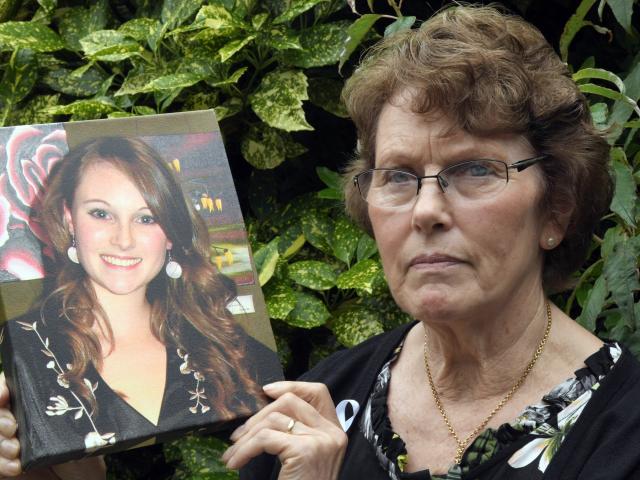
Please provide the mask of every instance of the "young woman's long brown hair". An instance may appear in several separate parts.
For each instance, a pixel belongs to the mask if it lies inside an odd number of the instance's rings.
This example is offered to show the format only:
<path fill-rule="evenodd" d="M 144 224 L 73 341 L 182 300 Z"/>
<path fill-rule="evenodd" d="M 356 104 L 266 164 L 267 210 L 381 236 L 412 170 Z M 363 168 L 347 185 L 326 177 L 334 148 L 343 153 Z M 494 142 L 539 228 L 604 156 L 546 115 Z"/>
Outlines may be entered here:
<path fill-rule="evenodd" d="M 51 175 L 43 202 L 42 220 L 55 250 L 59 267 L 56 279 L 56 288 L 43 301 L 41 312 L 49 311 L 51 304 L 60 308 L 56 318 L 42 318 L 47 323 L 56 322 L 55 327 L 67 341 L 71 357 L 71 369 L 64 375 L 96 409 L 92 396 L 82 380 L 88 365 L 92 362 L 99 370 L 104 354 L 95 331 L 97 327 L 113 345 L 113 335 L 108 318 L 100 304 L 82 267 L 69 261 L 65 253 L 73 241 L 64 217 L 64 206 L 71 207 L 76 189 L 87 167 L 98 162 L 108 162 L 126 174 L 138 188 L 152 213 L 172 245 L 171 256 L 181 265 L 183 273 L 180 279 L 169 279 L 162 270 L 147 287 L 146 296 L 152 308 L 151 322 L 153 334 L 164 343 L 188 351 L 190 367 L 204 376 L 207 394 L 213 413 L 221 420 L 255 409 L 258 405 L 247 397 L 263 398 L 263 392 L 249 376 L 244 351 L 237 348 L 245 343 L 239 340 L 242 332 L 225 306 L 235 297 L 235 284 L 219 273 L 209 260 L 209 240 L 206 226 L 191 204 L 187 200 L 173 174 L 159 154 L 141 140 L 121 137 L 106 137 L 83 143 L 70 151 Z"/>

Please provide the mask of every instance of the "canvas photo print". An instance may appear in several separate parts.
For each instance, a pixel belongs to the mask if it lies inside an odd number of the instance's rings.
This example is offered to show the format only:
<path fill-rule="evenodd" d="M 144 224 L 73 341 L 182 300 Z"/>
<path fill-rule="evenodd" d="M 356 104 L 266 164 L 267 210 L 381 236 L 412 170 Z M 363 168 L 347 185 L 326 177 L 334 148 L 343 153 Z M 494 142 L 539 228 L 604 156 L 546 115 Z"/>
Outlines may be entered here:
<path fill-rule="evenodd" d="M 267 403 L 260 386 L 283 378 L 224 148 L 213 112 L 208 111 L 121 119 L 2 128 L 0 134 L 0 291 L 3 309 L 2 358 L 21 445 L 21 460 L 25 469 L 168 440 L 189 432 L 214 432 L 231 428 Z"/>

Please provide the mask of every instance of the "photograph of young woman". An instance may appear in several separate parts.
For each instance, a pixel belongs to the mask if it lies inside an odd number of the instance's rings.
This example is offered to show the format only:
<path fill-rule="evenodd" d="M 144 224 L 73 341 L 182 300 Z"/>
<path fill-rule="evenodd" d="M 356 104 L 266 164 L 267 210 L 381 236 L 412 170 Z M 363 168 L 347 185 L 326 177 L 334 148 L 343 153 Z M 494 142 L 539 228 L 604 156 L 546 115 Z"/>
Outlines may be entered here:
<path fill-rule="evenodd" d="M 246 334 L 226 307 L 236 296 L 234 282 L 220 273 L 209 259 L 210 244 L 207 228 L 182 191 L 166 160 L 140 139 L 107 136 L 86 142 L 70 150 L 51 173 L 39 215 L 56 254 L 58 268 L 53 287 L 33 311 L 7 324 L 4 341 L 10 340 L 11 355 L 5 355 L 12 401 L 24 406 L 16 411 L 23 458 L 38 457 L 37 462 L 22 465 L 27 468 L 69 457 L 68 452 L 85 453 L 126 449 L 144 442 L 163 441 L 163 434 L 218 428 L 227 422 L 246 417 L 267 403 L 260 386 L 276 379 L 279 369 L 276 353 Z"/>

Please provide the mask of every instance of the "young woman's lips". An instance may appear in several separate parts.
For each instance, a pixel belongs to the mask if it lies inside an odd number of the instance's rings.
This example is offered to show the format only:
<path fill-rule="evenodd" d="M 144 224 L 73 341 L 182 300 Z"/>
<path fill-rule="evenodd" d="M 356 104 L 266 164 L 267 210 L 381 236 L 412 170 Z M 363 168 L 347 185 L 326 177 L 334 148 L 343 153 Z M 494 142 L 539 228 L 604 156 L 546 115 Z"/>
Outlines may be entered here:
<path fill-rule="evenodd" d="M 143 260 L 138 257 L 124 257 L 108 255 L 100 255 L 101 258 L 108 266 L 121 269 L 129 269 L 134 268 Z"/>
<path fill-rule="evenodd" d="M 409 264 L 410 268 L 422 270 L 441 270 L 462 264 L 463 262 L 459 259 L 446 254 L 435 253 L 429 254 L 419 255 L 413 258 Z"/>

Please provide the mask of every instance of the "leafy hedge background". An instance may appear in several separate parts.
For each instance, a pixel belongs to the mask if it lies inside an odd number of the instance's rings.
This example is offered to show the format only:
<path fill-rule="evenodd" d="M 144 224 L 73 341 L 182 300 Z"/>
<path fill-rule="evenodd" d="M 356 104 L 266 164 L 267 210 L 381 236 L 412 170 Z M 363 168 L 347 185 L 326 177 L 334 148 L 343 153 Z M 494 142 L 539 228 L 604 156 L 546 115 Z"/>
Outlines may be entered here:
<path fill-rule="evenodd" d="M 239 193 L 286 376 L 293 378 L 336 349 L 347 347 L 409 320 L 394 304 L 388 292 L 374 241 L 346 218 L 342 211 L 339 170 L 354 149 L 355 134 L 338 95 L 362 48 L 381 36 L 417 26 L 448 1 L 315 0 L 101 0 L 93 1 L 37 0 L 0 0 L 0 126 L 127 116 L 213 108 L 219 120 Z M 539 27 L 565 60 L 591 103 L 592 116 L 614 147 L 610 161 L 616 187 L 611 209 L 593 238 L 590 262 L 576 276 L 575 288 L 553 299 L 584 326 L 602 337 L 622 341 L 640 356 L 640 314 L 638 266 L 640 209 L 637 192 L 640 175 L 639 110 L 636 102 L 640 97 L 640 45 L 637 0 L 516 0 L 502 3 Z M 215 438 L 189 438 L 107 457 L 111 479 L 237 479 L 237 473 L 228 471 L 217 461 L 226 444 Z"/>

